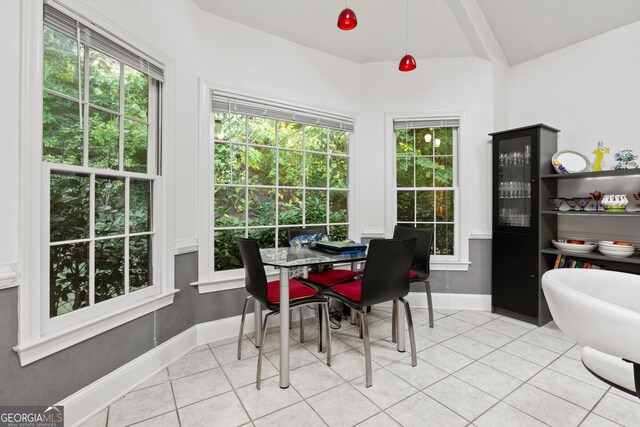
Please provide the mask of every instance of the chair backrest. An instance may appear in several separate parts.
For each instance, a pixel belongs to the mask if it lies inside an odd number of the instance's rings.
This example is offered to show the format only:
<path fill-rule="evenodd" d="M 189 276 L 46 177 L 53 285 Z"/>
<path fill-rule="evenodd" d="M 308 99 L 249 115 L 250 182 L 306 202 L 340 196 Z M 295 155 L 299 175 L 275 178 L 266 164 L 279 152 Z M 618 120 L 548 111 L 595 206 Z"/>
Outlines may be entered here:
<path fill-rule="evenodd" d="M 301 228 L 288 228 L 288 236 L 287 247 L 290 246 L 289 241 L 298 236 L 303 235 L 314 235 L 322 233 L 326 235 L 328 234 L 326 225 L 325 227 Z"/>
<path fill-rule="evenodd" d="M 417 241 L 414 252 L 411 269 L 424 273 L 428 278 L 430 271 L 430 257 L 432 250 L 434 235 L 434 228 L 420 228 L 396 225 L 394 229 L 393 238 L 402 238 L 414 236 L 417 237 Z"/>
<path fill-rule="evenodd" d="M 245 277 L 246 289 L 250 294 L 264 305 L 268 307 L 267 284 L 267 280 L 258 246 L 258 241 L 255 239 L 238 237 L 236 238 L 245 271 Z"/>
<path fill-rule="evenodd" d="M 370 241 L 369 246 L 362 285 L 361 305 L 365 307 L 406 296 L 409 291 L 409 272 L 415 245 L 417 240 L 415 235 L 407 238 L 395 239 L 374 239 Z"/>

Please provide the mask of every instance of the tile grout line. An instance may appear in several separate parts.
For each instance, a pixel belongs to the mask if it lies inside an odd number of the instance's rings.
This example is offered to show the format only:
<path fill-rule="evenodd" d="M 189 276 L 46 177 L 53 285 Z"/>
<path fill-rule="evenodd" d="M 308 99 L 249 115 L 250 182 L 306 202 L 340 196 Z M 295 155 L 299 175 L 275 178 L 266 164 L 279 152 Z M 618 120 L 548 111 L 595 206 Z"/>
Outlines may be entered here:
<path fill-rule="evenodd" d="M 504 400 L 506 399 L 520 389 L 526 384 L 530 386 L 535 387 L 528 382 L 534 377 L 532 376 L 517 387 L 489 408 L 473 420 L 472 419 L 472 423 L 476 421 L 480 417 L 486 413 L 491 409 L 496 406 L 501 402 L 516 410 L 537 420 L 546 425 L 550 425 L 549 424 L 541 420 L 536 417 L 525 412 L 511 405 Z M 560 353 L 553 361 L 546 365 L 539 371 L 534 376 L 538 374 L 541 371 L 545 369 L 561 357 L 564 355 Z M 509 344 L 509 342 L 503 346 L 495 350 L 496 351 Z M 512 342 L 519 339 L 520 338 L 515 338 Z M 517 358 L 518 356 L 513 355 Z M 534 345 L 533 343 L 529 345 Z"/>
<path fill-rule="evenodd" d="M 214 358 L 221 368 L 221 370 L 223 374 L 228 382 L 233 392 L 245 413 L 247 417 L 253 426 L 253 420 L 239 396 L 237 392 L 236 387 L 232 384 L 230 379 L 229 377 L 220 364 L 220 362 L 213 351 L 212 349 L 212 353 Z"/>
<path fill-rule="evenodd" d="M 173 398 L 174 404 L 175 410 L 174 408 L 177 418 L 178 422 L 178 426 L 180 427 L 182 424 L 179 413 L 178 408 L 177 400 L 175 396 L 175 392 L 173 386 L 173 382 L 171 381 L 169 381 L 170 386 Z"/>

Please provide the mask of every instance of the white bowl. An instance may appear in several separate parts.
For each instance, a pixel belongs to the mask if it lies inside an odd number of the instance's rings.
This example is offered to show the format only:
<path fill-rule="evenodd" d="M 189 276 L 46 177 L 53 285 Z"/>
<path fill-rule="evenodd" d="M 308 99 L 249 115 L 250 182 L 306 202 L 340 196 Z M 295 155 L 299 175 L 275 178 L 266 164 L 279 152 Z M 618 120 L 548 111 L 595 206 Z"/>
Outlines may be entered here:
<path fill-rule="evenodd" d="M 569 252 L 582 253 L 589 253 L 595 250 L 598 245 L 594 242 L 585 242 L 585 244 L 580 244 L 568 243 L 564 240 L 552 240 L 552 243 L 557 249 Z"/>
<path fill-rule="evenodd" d="M 614 249 L 599 247 L 598 249 L 600 252 L 605 251 L 608 253 L 624 255 L 629 255 L 634 253 L 635 251 L 635 249 L 624 251 Z"/>
<path fill-rule="evenodd" d="M 601 253 L 607 256 L 615 257 L 619 258 L 623 258 L 631 256 L 634 254 L 634 251 L 627 251 L 623 252 L 619 251 L 614 251 L 610 250 L 600 247 L 599 250 Z"/>
<path fill-rule="evenodd" d="M 621 252 L 625 253 L 628 252 L 632 253 L 637 249 L 633 246 L 615 245 L 608 245 L 600 243 L 599 248 L 605 249 L 605 250 L 613 252 Z"/>
<path fill-rule="evenodd" d="M 615 245 L 613 241 L 600 241 L 597 243 L 601 246 L 618 248 L 621 247 L 634 247 L 632 246 L 631 246 L 616 244 Z"/>

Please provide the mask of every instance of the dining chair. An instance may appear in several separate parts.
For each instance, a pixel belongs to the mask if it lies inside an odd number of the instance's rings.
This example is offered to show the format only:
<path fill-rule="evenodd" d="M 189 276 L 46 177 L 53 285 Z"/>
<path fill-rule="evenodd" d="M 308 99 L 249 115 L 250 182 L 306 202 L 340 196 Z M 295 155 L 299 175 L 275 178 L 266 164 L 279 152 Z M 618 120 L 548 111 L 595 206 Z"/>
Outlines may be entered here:
<path fill-rule="evenodd" d="M 409 304 L 404 298 L 409 292 L 409 274 L 412 257 L 417 238 L 413 236 L 408 238 L 390 239 L 375 239 L 370 241 L 363 279 L 333 286 L 320 291 L 322 295 L 340 300 L 359 315 L 361 323 L 361 332 L 364 343 L 366 375 L 366 387 L 370 387 L 372 383 L 372 367 L 367 314 L 367 307 L 384 302 L 391 301 L 404 304 L 411 346 L 411 366 L 417 366 L 415 339 L 412 319 Z"/>
<path fill-rule="evenodd" d="M 269 319 L 280 312 L 280 299 L 279 280 L 268 282 L 256 239 L 237 237 L 237 242 L 244 267 L 246 289 L 251 296 L 246 299 L 243 311 L 238 342 L 238 358 L 240 360 L 243 331 L 248 303 L 250 297 L 254 298 L 262 304 L 268 311 L 262 324 L 262 331 L 256 331 L 256 339 L 260 335 L 260 343 L 264 343 Z M 289 304 L 290 308 L 300 307 L 310 305 L 318 305 L 324 314 L 324 325 L 320 328 L 326 330 L 327 342 L 327 365 L 331 365 L 331 338 L 328 320 L 328 300 L 314 289 L 299 282 L 294 279 L 290 279 L 289 292 L 290 299 Z M 260 390 L 261 376 L 261 370 L 264 345 L 260 345 L 258 357 L 256 387 Z"/>
<path fill-rule="evenodd" d="M 432 252 L 434 235 L 434 228 L 420 228 L 396 225 L 394 229 L 393 238 L 417 237 L 417 242 L 414 251 L 409 280 L 410 284 L 419 283 L 424 283 L 426 292 L 429 318 L 429 327 L 434 328 L 432 296 L 429 279 L 430 269 L 430 256 Z M 392 323 L 395 324 L 396 318 L 395 314 L 396 306 L 393 306 Z M 396 342 L 395 332 L 396 328 L 393 328 L 393 332 L 392 341 Z"/>
<path fill-rule="evenodd" d="M 309 274 L 303 281 L 306 285 L 311 286 L 317 289 L 353 280 L 360 273 L 356 271 L 337 269 L 323 271 Z M 327 226 L 322 227 L 308 228 L 291 228 L 288 230 L 289 242 L 299 235 L 310 235 L 323 234 L 327 235 Z"/>

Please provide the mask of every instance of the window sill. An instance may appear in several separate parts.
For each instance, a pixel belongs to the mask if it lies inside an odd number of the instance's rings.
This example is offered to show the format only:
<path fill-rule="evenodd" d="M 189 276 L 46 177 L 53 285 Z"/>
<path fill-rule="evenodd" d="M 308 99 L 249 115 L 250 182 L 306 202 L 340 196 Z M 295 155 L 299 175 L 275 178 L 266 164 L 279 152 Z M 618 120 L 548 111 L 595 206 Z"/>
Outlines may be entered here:
<path fill-rule="evenodd" d="M 243 288 L 245 287 L 245 277 L 244 270 L 237 270 L 227 273 L 222 277 L 214 277 L 213 279 L 195 282 L 191 283 L 191 286 L 197 287 L 199 294 L 211 293 Z M 268 281 L 278 279 L 279 273 L 277 270 L 266 273 Z"/>
<path fill-rule="evenodd" d="M 117 312 L 93 319 L 85 323 L 50 334 L 28 343 L 13 348 L 19 355 L 21 366 L 24 366 L 107 331 L 121 325 L 173 303 L 174 296 L 179 290 L 172 291 L 145 299 L 128 306 Z"/>
<path fill-rule="evenodd" d="M 430 267 L 430 271 L 464 271 L 464 272 L 468 271 L 469 267 L 472 263 L 469 261 L 432 261 Z"/>

